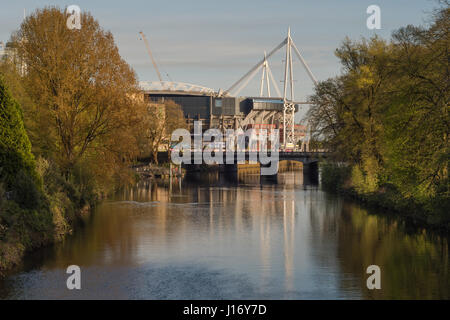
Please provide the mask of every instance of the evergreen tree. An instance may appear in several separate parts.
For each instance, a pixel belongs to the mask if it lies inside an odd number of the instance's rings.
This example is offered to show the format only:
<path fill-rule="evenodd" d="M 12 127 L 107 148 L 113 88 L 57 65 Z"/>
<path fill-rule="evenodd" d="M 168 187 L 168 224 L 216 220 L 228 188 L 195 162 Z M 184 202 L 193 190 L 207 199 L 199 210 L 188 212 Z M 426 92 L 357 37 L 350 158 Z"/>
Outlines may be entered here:
<path fill-rule="evenodd" d="M 31 152 L 31 145 L 24 126 L 22 112 L 19 105 L 11 95 L 2 77 L 0 77 L 0 182 L 5 184 L 6 189 L 11 188 L 14 184 L 17 176 L 21 170 L 25 174 L 31 177 L 37 182 L 37 175 L 34 168 L 34 158 Z"/>

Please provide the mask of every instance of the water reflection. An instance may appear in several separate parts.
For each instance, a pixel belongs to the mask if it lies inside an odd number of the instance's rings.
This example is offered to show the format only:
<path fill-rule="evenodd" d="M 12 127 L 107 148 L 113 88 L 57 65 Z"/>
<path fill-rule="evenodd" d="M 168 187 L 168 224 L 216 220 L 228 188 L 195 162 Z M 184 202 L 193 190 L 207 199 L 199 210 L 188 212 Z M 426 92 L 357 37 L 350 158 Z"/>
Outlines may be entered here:
<path fill-rule="evenodd" d="M 203 174 L 172 182 L 144 183 L 122 191 L 109 201 L 99 206 L 84 228 L 63 243 L 30 256 L 20 270 L 0 283 L 0 298 L 71 298 L 246 299 L 369 298 L 449 298 L 448 239 L 430 236 L 423 232 L 409 234 L 399 222 L 377 215 L 371 215 L 359 206 L 322 192 L 317 186 L 310 185 L 300 170 L 281 174 L 268 180 L 255 175 L 239 174 L 230 179 L 218 173 Z M 82 267 L 82 291 L 67 291 L 65 268 L 72 263 Z M 366 279 L 365 268 L 372 264 L 380 265 L 382 272 L 382 291 L 369 291 L 365 285 Z"/>

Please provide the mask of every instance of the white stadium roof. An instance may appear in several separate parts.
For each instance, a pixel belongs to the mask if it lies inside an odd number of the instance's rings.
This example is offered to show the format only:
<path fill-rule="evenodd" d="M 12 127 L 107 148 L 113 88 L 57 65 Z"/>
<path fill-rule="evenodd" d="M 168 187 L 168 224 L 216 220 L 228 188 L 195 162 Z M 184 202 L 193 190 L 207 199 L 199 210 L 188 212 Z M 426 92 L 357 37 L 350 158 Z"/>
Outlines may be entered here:
<path fill-rule="evenodd" d="M 207 94 L 214 94 L 215 90 L 213 89 L 197 85 L 187 83 L 177 82 L 161 81 L 163 82 L 157 81 L 150 82 L 148 81 L 142 81 L 138 83 L 143 91 L 161 91 L 168 92 L 166 91 L 181 92 L 191 92 Z"/>

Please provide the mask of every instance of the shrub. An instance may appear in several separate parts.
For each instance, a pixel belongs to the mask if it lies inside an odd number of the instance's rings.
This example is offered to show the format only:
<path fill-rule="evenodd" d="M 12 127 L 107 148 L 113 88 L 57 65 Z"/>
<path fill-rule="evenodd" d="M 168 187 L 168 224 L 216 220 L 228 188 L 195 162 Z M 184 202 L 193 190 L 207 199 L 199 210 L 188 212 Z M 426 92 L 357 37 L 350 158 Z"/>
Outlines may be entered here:
<path fill-rule="evenodd" d="M 22 170 L 16 175 L 16 180 L 12 182 L 12 186 L 13 200 L 23 208 L 30 209 L 39 208 L 43 203 L 43 195 L 36 185 L 31 177 Z"/>
<path fill-rule="evenodd" d="M 321 166 L 321 182 L 324 188 L 325 189 L 331 191 L 342 191 L 344 186 L 347 182 L 350 176 L 351 170 L 349 166 L 341 164 L 331 163 L 322 163 Z"/>

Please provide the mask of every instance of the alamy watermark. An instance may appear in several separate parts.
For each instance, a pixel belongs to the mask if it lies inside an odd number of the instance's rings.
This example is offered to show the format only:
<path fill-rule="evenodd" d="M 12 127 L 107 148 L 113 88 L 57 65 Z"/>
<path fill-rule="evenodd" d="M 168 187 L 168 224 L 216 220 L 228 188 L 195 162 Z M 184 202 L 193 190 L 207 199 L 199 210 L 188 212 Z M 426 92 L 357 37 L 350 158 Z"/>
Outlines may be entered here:
<path fill-rule="evenodd" d="M 67 7 L 66 13 L 70 16 L 67 18 L 66 25 L 68 29 L 73 30 L 75 29 L 80 30 L 81 28 L 81 10 L 79 6 L 75 5 L 69 5 L 71 6 Z"/>
<path fill-rule="evenodd" d="M 369 30 L 380 29 L 381 29 L 381 10 L 379 6 L 377 5 L 371 5 L 367 8 L 366 13 L 371 15 L 367 18 L 366 25 Z"/>
<path fill-rule="evenodd" d="M 71 265 L 67 267 L 66 272 L 68 274 L 70 274 L 66 282 L 67 289 L 72 290 L 76 289 L 77 290 L 81 290 L 81 270 L 79 266 L 77 265 Z"/>
<path fill-rule="evenodd" d="M 369 290 L 377 289 L 381 289 L 381 270 L 379 266 L 377 265 L 371 265 L 367 267 L 366 272 L 366 273 L 371 275 L 366 279 L 366 285 Z"/>
<path fill-rule="evenodd" d="M 231 129 L 226 129 L 224 133 L 218 129 L 209 129 L 204 132 L 202 132 L 202 121 L 195 121 L 193 136 L 187 129 L 177 129 L 171 134 L 171 142 L 179 142 L 171 149 L 171 159 L 174 164 L 202 164 L 203 162 L 207 164 L 230 164 L 243 163 L 247 160 L 250 162 L 259 162 L 261 165 L 261 175 L 273 175 L 278 172 L 279 150 L 279 130 L 274 128 L 254 128 L 244 131 L 240 129 L 235 130 Z"/>

